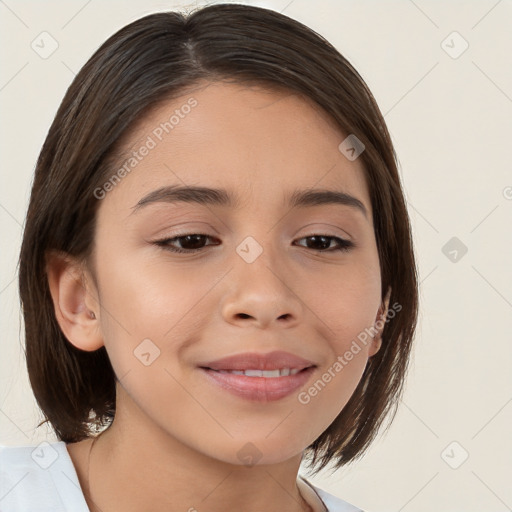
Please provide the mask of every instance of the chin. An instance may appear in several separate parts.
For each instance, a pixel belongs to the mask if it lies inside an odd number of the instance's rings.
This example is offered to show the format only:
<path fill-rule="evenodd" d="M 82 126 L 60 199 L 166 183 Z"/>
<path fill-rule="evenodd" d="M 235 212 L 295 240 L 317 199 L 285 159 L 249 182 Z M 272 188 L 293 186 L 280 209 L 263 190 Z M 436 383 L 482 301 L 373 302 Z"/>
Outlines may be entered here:
<path fill-rule="evenodd" d="M 239 466 L 245 466 L 250 467 L 264 465 L 269 465 L 282 463 L 296 457 L 301 458 L 305 447 L 291 446 L 287 446 L 283 445 L 283 439 L 271 441 L 262 437 L 261 442 L 256 439 L 229 443 L 232 445 L 229 450 L 224 451 L 217 457 L 227 463 Z"/>

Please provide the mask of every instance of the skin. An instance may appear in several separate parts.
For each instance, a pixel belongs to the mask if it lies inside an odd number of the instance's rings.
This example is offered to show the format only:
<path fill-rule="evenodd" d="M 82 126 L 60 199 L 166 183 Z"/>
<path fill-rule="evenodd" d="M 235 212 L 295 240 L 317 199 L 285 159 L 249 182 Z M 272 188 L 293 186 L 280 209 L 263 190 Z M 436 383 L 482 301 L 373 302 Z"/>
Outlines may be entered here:
<path fill-rule="evenodd" d="M 299 403 L 296 392 L 275 402 L 256 403 L 237 397 L 207 382 L 196 364 L 247 351 L 266 353 L 283 349 L 317 363 L 317 369 L 302 390 L 306 390 L 347 350 L 354 339 L 386 314 L 388 303 L 381 300 L 379 260 L 372 221 L 372 208 L 360 158 L 350 162 L 337 148 L 346 137 L 314 102 L 292 93 L 217 82 L 210 83 L 154 109 L 132 131 L 127 145 L 136 151 L 159 124 L 192 96 L 199 102 L 160 142 L 150 152 L 100 201 L 93 259 L 95 275 L 70 258 L 53 257 L 47 268 L 57 319 L 69 342 L 85 351 L 105 346 L 118 379 L 116 418 L 94 445 L 90 461 L 90 494 L 87 499 L 91 511 L 219 511 L 240 509 L 245 511 L 322 510 L 312 496 L 302 498 L 296 481 L 303 451 L 331 424 L 354 392 L 369 358 L 381 348 L 379 333 L 307 404 Z M 225 188 L 241 197 L 239 207 L 156 202 L 132 213 L 134 205 L 148 193 L 166 184 L 198 185 Z M 346 205 L 326 205 L 291 209 L 282 198 L 294 188 L 342 190 L 356 197 L 365 205 L 368 215 Z M 195 254 L 176 254 L 154 244 L 155 240 L 174 237 L 186 233 L 208 234 L 198 246 L 175 240 L 174 247 L 203 247 Z M 87 454 L 91 440 L 67 445 L 83 488 L 87 488 Z M 133 353 L 141 341 L 148 338 L 160 349 L 160 355 L 147 367 Z M 249 264 L 235 250 L 248 235 L 255 239 L 264 252 Z M 338 246 L 332 237 L 323 245 L 310 239 L 315 234 L 352 240 L 355 245 L 349 252 L 321 250 Z M 260 457 L 254 466 L 246 466 L 238 453 L 249 441 L 257 448 Z"/>

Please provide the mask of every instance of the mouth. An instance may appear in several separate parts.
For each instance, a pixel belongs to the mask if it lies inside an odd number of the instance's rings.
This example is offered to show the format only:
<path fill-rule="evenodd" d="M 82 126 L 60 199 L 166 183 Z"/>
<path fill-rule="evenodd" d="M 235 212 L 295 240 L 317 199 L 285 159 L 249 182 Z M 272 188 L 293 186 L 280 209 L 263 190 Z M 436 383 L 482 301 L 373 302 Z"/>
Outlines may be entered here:
<path fill-rule="evenodd" d="M 231 374 L 238 375 L 244 375 L 248 377 L 257 377 L 274 378 L 295 375 L 302 371 L 303 371 L 315 365 L 313 365 L 303 368 L 282 368 L 273 370 L 251 369 L 240 370 L 222 369 L 215 369 L 207 367 L 201 367 L 202 369 L 215 371 L 219 373 Z"/>
<path fill-rule="evenodd" d="M 203 366 L 199 367 L 209 383 L 236 396 L 255 402 L 268 402 L 282 399 L 290 395 L 305 385 L 317 368 L 316 364 L 310 366 L 294 368 L 286 367 L 270 370 L 265 370 L 253 368 L 241 369 L 214 369 Z"/>

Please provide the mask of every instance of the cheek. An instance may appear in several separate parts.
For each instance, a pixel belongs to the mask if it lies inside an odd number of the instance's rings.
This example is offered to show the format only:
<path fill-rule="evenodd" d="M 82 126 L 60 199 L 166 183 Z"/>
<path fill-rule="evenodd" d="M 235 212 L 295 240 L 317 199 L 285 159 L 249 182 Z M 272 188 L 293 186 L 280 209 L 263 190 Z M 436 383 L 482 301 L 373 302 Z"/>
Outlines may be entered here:
<path fill-rule="evenodd" d="M 332 276 L 330 280 L 324 283 L 323 292 L 317 303 L 317 310 L 323 337 L 328 341 L 329 350 L 317 378 L 309 388 L 305 389 L 303 395 L 299 397 L 299 402 L 305 405 L 312 404 L 327 412 L 324 418 L 326 428 L 331 423 L 351 397 L 361 378 L 367 363 L 373 335 L 376 316 L 381 300 L 380 272 L 378 266 L 358 265 L 346 268 Z M 312 301 L 314 296 L 310 296 L 308 300 Z"/>
<path fill-rule="evenodd" d="M 304 412 L 298 416 L 306 415 L 309 418 L 315 417 L 312 440 L 316 438 L 321 432 L 325 431 L 342 411 L 351 397 L 360 381 L 366 365 L 367 359 L 362 352 L 353 356 L 349 362 L 342 355 L 328 363 L 311 383 L 307 387 L 300 391 L 297 397 L 298 403 L 296 407 Z"/>
<path fill-rule="evenodd" d="M 107 311 L 106 316 L 107 328 L 121 329 L 135 337 L 154 337 L 161 340 L 179 322 L 186 318 L 187 313 L 211 285 L 210 281 L 201 283 L 196 272 L 184 271 L 179 267 L 167 264 L 163 261 L 156 262 L 149 259 L 142 261 L 121 254 L 116 258 L 105 254 L 102 264 L 102 275 L 98 277 L 102 283 L 101 300 Z"/>
<path fill-rule="evenodd" d="M 190 323 L 193 316 L 191 308 L 198 300 L 189 273 L 174 271 L 162 265 L 149 261 L 143 263 L 135 261 L 128 255 L 104 252 L 100 274 L 98 278 L 101 283 L 101 300 L 103 308 L 101 326 L 109 358 L 122 387 L 140 409 L 165 416 L 173 409 L 183 407 L 186 413 L 197 414 L 190 406 L 190 397 L 178 383 L 182 376 L 175 371 L 179 351 L 183 348 L 176 340 L 186 340 L 187 344 L 197 340 Z M 167 408 L 165 404 L 170 402 L 168 397 L 172 397 L 172 407 Z"/>
<path fill-rule="evenodd" d="M 321 288 L 322 292 L 316 294 L 316 306 L 315 312 L 322 321 L 324 335 L 338 356 L 342 354 L 350 347 L 352 340 L 364 338 L 364 334 L 374 325 L 381 300 L 381 293 L 380 272 L 378 266 L 351 265 L 335 271 L 323 281 Z M 307 300 L 314 301 L 315 295 L 310 294 Z M 363 343 L 362 352 L 367 348 Z"/>
<path fill-rule="evenodd" d="M 157 261 L 150 258 L 140 261 L 133 257 L 133 253 L 125 252 L 104 251 L 97 259 L 102 262 L 98 277 L 101 284 L 100 297 L 102 305 L 101 326 L 106 349 L 116 374 L 120 378 L 129 373 L 130 380 L 148 388 L 135 390 L 141 397 L 146 392 L 156 397 L 155 389 L 164 389 L 167 397 L 171 391 L 180 394 L 180 388 L 173 389 L 172 377 L 183 352 L 197 341 L 206 317 L 210 318 L 215 305 L 208 293 L 219 277 L 211 272 L 197 271 L 197 262 L 193 269 L 171 264 L 161 255 Z"/>
<path fill-rule="evenodd" d="M 325 430 L 340 413 L 347 403 L 358 385 L 365 369 L 372 344 L 373 327 L 380 300 L 380 278 L 378 274 L 374 279 L 369 274 L 359 275 L 352 273 L 351 277 L 347 276 L 343 283 L 339 282 L 337 289 L 325 293 L 322 302 L 321 321 L 323 335 L 328 342 L 328 352 L 316 377 L 298 396 L 298 403 L 317 417 L 317 428 L 321 431 Z"/>

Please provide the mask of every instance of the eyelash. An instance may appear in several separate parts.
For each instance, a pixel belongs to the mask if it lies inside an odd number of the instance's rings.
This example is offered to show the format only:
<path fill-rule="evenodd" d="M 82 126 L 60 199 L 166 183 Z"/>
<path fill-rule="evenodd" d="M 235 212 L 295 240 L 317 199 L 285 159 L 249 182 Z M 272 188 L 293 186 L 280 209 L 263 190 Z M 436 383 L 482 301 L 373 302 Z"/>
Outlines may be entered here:
<path fill-rule="evenodd" d="M 205 248 L 193 249 L 183 249 L 170 246 L 170 242 L 176 241 L 191 236 L 199 236 L 211 239 L 214 238 L 206 234 L 194 233 L 185 234 L 175 237 L 158 240 L 153 242 L 157 246 L 161 247 L 165 250 L 175 253 L 182 253 L 191 254 L 202 250 Z M 329 252 L 347 252 L 354 248 L 355 244 L 348 240 L 333 236 L 318 234 L 314 234 L 298 239 L 301 240 L 316 237 L 320 237 L 334 240 L 338 243 L 338 247 L 334 248 L 326 249 L 312 250 L 318 253 Z"/>

